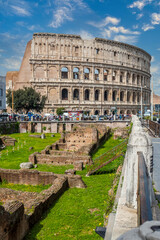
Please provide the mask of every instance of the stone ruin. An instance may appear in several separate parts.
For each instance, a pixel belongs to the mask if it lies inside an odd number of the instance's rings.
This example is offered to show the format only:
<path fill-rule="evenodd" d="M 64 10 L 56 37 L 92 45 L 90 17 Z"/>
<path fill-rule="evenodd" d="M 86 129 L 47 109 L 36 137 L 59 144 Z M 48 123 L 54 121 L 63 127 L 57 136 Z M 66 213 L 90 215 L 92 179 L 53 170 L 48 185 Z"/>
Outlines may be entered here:
<path fill-rule="evenodd" d="M 9 189 L 0 188 L 0 197 L 1 201 L 0 210 L 0 239 L 7 240 L 19 240 L 23 239 L 28 232 L 31 227 L 38 221 L 39 221 L 42 215 L 61 195 L 65 191 L 70 187 L 85 188 L 86 186 L 82 180 L 81 176 L 69 174 L 69 175 L 63 174 L 65 175 L 50 173 L 52 172 L 39 172 L 35 170 L 10 170 L 0 169 L 0 181 L 7 181 L 8 183 L 21 184 L 29 184 L 33 185 L 44 184 L 44 185 L 51 184 L 51 187 L 38 193 L 17 191 Z"/>
<path fill-rule="evenodd" d="M 78 170 L 82 170 L 83 166 L 85 166 L 92 163 L 91 154 L 98 148 L 102 141 L 103 141 L 109 137 L 110 133 L 110 129 L 103 125 L 94 124 L 96 125 L 87 126 L 87 128 L 85 124 L 79 124 L 74 128 L 72 132 L 63 133 L 61 136 L 61 139 L 57 142 L 53 144 L 48 146 L 43 150 L 42 149 L 41 153 L 36 152 L 30 155 L 29 157 L 29 161 L 34 164 L 42 164 L 65 165 L 70 165 L 70 164 L 74 165 L 75 169 Z"/>
<path fill-rule="evenodd" d="M 16 139 L 13 138 L 9 136 L 3 136 L 1 137 L 0 138 L 0 148 L 3 149 L 7 146 L 15 146 Z"/>

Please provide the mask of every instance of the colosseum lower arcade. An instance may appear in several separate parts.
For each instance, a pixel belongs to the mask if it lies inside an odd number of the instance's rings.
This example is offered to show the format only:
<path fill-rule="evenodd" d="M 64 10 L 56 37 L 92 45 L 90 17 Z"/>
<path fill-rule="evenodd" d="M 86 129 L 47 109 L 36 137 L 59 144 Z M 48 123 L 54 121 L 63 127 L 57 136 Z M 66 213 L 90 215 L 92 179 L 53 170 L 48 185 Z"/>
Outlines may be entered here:
<path fill-rule="evenodd" d="M 91 40 L 83 40 L 80 36 L 74 35 L 43 33 L 35 33 L 32 40 L 28 42 L 21 66 L 18 76 L 14 84 L 16 89 L 26 86 L 32 86 L 39 92 L 47 97 L 45 108 L 44 112 L 50 112 L 60 107 L 64 107 L 67 110 L 80 110 L 89 111 L 90 114 L 109 114 L 112 109 L 116 107 L 119 113 L 137 113 L 141 108 L 141 96 L 144 109 L 150 108 L 150 66 L 151 56 L 143 50 L 137 47 L 123 43 L 118 42 L 105 39 L 96 38 Z"/>

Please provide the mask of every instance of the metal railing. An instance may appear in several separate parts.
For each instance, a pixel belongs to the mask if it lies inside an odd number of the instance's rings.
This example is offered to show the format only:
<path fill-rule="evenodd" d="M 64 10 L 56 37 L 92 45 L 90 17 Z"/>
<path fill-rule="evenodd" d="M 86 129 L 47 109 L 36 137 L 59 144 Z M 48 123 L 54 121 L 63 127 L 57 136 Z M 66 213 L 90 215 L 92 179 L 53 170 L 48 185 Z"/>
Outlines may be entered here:
<path fill-rule="evenodd" d="M 93 160 L 93 164 L 87 166 L 87 176 L 89 176 L 96 172 L 98 170 L 102 168 L 114 160 L 121 156 L 125 154 L 127 147 L 128 139 L 126 139 L 126 140 L 116 146 L 110 150 L 106 152 L 100 156 Z"/>
<path fill-rule="evenodd" d="M 151 221 L 152 219 L 152 213 L 150 201 L 150 197 L 148 180 L 148 172 L 143 154 L 142 152 L 137 152 L 138 156 L 138 182 L 137 197 L 137 201 L 138 221 L 138 226 L 139 226 L 145 222 L 147 221 Z"/>
<path fill-rule="evenodd" d="M 153 135 L 160 137 L 160 124 L 156 122 L 149 120 L 148 121 L 148 126 L 150 130 L 155 134 Z"/>

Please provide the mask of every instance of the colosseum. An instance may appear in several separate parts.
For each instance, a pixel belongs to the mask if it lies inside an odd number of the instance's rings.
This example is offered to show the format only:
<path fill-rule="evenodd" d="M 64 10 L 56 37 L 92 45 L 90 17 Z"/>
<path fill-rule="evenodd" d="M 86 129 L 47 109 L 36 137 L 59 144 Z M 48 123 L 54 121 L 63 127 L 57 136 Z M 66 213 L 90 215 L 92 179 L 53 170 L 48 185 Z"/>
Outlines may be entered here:
<path fill-rule="evenodd" d="M 31 86 L 43 95 L 47 96 L 44 112 L 50 112 L 60 107 L 64 107 L 67 110 L 81 110 L 89 112 L 91 114 L 109 114 L 112 110 L 116 108 L 118 113 L 128 114 L 133 113 L 137 113 L 141 108 L 141 97 L 142 95 L 143 109 L 150 108 L 150 66 L 151 56 L 143 50 L 137 47 L 115 41 L 105 39 L 97 38 L 90 40 L 83 40 L 79 35 L 74 35 L 47 33 L 35 33 L 32 40 L 28 42 L 19 72 L 17 77 L 14 81 L 14 89 L 22 88 L 24 86 Z M 12 80 L 7 77 L 7 84 Z"/>

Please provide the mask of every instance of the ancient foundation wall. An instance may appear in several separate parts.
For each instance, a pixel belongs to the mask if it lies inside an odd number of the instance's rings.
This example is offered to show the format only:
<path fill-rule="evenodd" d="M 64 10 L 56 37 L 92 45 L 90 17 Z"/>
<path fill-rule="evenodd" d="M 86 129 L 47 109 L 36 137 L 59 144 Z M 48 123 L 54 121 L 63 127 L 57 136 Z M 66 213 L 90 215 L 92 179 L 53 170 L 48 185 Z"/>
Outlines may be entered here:
<path fill-rule="evenodd" d="M 32 122 L 20 122 L 19 132 L 22 133 L 28 132 L 47 133 L 58 133 L 56 132 L 62 133 L 63 131 L 70 132 L 78 125 L 80 125 L 84 127 L 96 126 L 103 126 L 111 128 L 123 128 L 128 124 L 131 122 L 127 120 L 128 121 L 86 121 L 88 122 L 84 121 L 78 122 L 79 121 L 73 122 Z"/>

